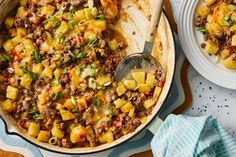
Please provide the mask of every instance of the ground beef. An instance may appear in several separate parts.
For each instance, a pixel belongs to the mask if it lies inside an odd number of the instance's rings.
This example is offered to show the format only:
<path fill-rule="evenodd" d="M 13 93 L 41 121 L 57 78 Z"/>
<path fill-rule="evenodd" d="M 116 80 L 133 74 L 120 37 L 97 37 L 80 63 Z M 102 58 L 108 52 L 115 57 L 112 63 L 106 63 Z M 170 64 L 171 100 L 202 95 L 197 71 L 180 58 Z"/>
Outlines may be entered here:
<path fill-rule="evenodd" d="M 200 17 L 202 16 L 196 16 L 198 17 L 194 18 L 194 21 L 193 21 L 195 25 L 195 26 L 200 27 L 201 27 L 205 26 L 206 20 L 207 19 Z"/>
<path fill-rule="evenodd" d="M 7 87 L 7 83 L 0 83 L 0 101 L 5 100 L 6 92 Z"/>
<path fill-rule="evenodd" d="M 65 84 L 69 82 L 70 81 L 69 74 L 67 73 L 65 73 L 61 75 L 60 78 L 61 83 Z"/>
<path fill-rule="evenodd" d="M 123 125 L 124 128 L 122 129 L 127 129 L 129 132 L 133 132 L 141 123 L 139 119 L 137 118 L 133 118 L 133 119 L 126 121 L 124 127 Z"/>
<path fill-rule="evenodd" d="M 63 138 L 61 142 L 62 146 L 66 148 L 71 148 L 73 144 L 71 143 L 69 139 Z"/>

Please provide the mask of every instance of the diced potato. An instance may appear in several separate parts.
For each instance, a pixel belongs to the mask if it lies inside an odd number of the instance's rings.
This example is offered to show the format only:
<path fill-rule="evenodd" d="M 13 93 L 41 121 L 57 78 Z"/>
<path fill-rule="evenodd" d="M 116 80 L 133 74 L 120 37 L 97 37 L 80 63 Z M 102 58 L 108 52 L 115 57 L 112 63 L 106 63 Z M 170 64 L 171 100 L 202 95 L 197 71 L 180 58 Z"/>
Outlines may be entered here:
<path fill-rule="evenodd" d="M 141 69 L 135 69 L 131 71 L 131 74 L 133 78 L 137 83 L 142 84 L 145 82 L 145 72 Z"/>
<path fill-rule="evenodd" d="M 232 32 L 236 32 L 236 24 L 233 24 L 230 28 L 231 33 Z"/>
<path fill-rule="evenodd" d="M 60 110 L 60 113 L 63 121 L 71 120 L 75 118 L 75 115 L 72 113 L 66 110 Z"/>
<path fill-rule="evenodd" d="M 86 100 L 83 98 L 79 98 L 81 99 L 77 99 L 77 103 L 79 110 L 82 110 L 88 108 Z"/>
<path fill-rule="evenodd" d="M 86 31 L 84 34 L 84 38 L 87 39 L 92 40 L 96 39 L 96 33 L 92 32 L 94 31 L 88 30 L 90 31 Z"/>
<path fill-rule="evenodd" d="M 24 74 L 21 78 L 21 80 L 20 85 L 26 88 L 27 89 L 31 89 L 31 83 L 33 80 L 30 76 L 29 74 Z"/>
<path fill-rule="evenodd" d="M 107 139 L 106 134 L 103 134 L 99 136 L 99 142 L 102 143 L 107 143 Z"/>
<path fill-rule="evenodd" d="M 206 23 L 205 25 L 205 29 L 211 34 L 212 34 L 211 27 L 211 23 Z M 211 32 L 210 33 L 210 31 L 211 31 Z"/>
<path fill-rule="evenodd" d="M 40 124 L 39 123 L 31 122 L 30 123 L 28 129 L 28 135 L 35 138 L 37 137 L 40 131 Z"/>
<path fill-rule="evenodd" d="M 147 117 L 146 116 L 141 118 L 140 119 L 141 123 L 143 124 L 147 121 Z"/>
<path fill-rule="evenodd" d="M 23 17 L 23 16 L 25 12 L 24 7 L 19 7 L 16 14 L 16 17 Z"/>
<path fill-rule="evenodd" d="M 41 13 L 42 15 L 46 15 L 46 17 L 53 15 L 54 11 L 55 11 L 55 7 L 51 5 L 45 5 L 47 6 L 43 6 L 41 9 Z"/>
<path fill-rule="evenodd" d="M 77 70 L 73 69 L 71 75 L 72 86 L 77 87 L 79 86 L 80 82 L 80 75 L 77 75 L 76 71 Z"/>
<path fill-rule="evenodd" d="M 122 85 L 121 85 L 116 88 L 116 92 L 118 95 L 119 96 L 123 95 L 126 91 L 126 88 Z"/>
<path fill-rule="evenodd" d="M 213 15 L 211 14 L 210 13 L 207 17 L 207 21 L 208 23 L 212 23 L 213 21 Z"/>
<path fill-rule="evenodd" d="M 30 56 L 26 57 L 24 57 L 21 61 L 22 64 L 23 62 L 23 65 L 31 65 L 32 63 L 32 57 Z"/>
<path fill-rule="evenodd" d="M 54 73 L 55 78 L 58 80 L 60 77 L 62 73 L 63 72 L 59 69 L 55 69 L 57 70 L 54 70 L 53 75 Z"/>
<path fill-rule="evenodd" d="M 68 110 L 72 110 L 76 108 L 76 104 L 73 104 L 71 99 L 66 99 L 64 104 L 64 108 L 65 106 Z"/>
<path fill-rule="evenodd" d="M 210 40 L 207 40 L 205 49 L 209 54 L 214 55 L 218 52 L 219 48 L 219 46 L 217 44 Z"/>
<path fill-rule="evenodd" d="M 88 141 L 92 141 L 91 140 L 95 135 L 93 130 L 91 126 L 86 126 L 85 130 L 86 132 L 86 138 Z"/>
<path fill-rule="evenodd" d="M 123 106 L 122 106 L 120 110 L 124 113 L 126 113 L 130 112 L 130 111 L 134 106 L 129 102 L 127 103 Z"/>
<path fill-rule="evenodd" d="M 22 37 L 26 35 L 27 31 L 25 28 L 21 27 L 17 28 L 17 34 L 18 36 L 22 36 Z"/>
<path fill-rule="evenodd" d="M 11 41 L 12 40 L 8 40 L 3 44 L 3 49 L 4 47 L 5 51 L 9 51 L 13 49 L 14 47 Z"/>
<path fill-rule="evenodd" d="M 14 111 L 13 105 L 13 101 L 9 99 L 5 100 L 3 103 L 2 101 L 2 106 L 5 111 L 9 113 Z"/>
<path fill-rule="evenodd" d="M 85 16 L 86 20 L 90 20 L 94 18 L 92 14 L 92 9 L 90 8 L 85 8 L 84 11 Z"/>
<path fill-rule="evenodd" d="M 99 86 L 103 86 L 104 84 L 104 86 L 108 84 L 108 86 L 111 82 L 111 78 L 108 76 L 101 76 L 97 78 L 96 77 L 96 82 Z"/>
<path fill-rule="evenodd" d="M 133 80 L 124 80 L 123 82 L 124 86 L 128 89 L 133 90 L 136 88 L 136 82 Z"/>
<path fill-rule="evenodd" d="M 135 109 L 134 105 L 133 108 L 130 109 L 128 116 L 132 118 L 134 115 Z"/>
<path fill-rule="evenodd" d="M 151 107 L 155 105 L 156 101 L 152 99 L 149 99 L 144 102 L 144 106 L 146 109 L 150 109 Z"/>
<path fill-rule="evenodd" d="M 106 139 L 108 143 L 110 143 L 114 141 L 113 133 L 110 131 L 105 134 L 106 135 Z"/>
<path fill-rule="evenodd" d="M 84 20 L 86 20 L 85 14 L 84 10 L 79 10 L 75 12 L 74 21 L 77 22 Z"/>
<path fill-rule="evenodd" d="M 58 103 L 56 103 L 56 108 L 57 110 L 64 109 L 64 106 L 62 104 Z"/>
<path fill-rule="evenodd" d="M 15 37 L 11 39 L 11 41 L 13 45 L 14 46 L 18 45 L 22 40 L 21 36 L 15 36 Z"/>
<path fill-rule="evenodd" d="M 236 46 L 236 35 L 233 35 L 232 37 L 232 41 L 231 45 L 234 46 Z"/>
<path fill-rule="evenodd" d="M 114 102 L 115 106 L 116 104 L 116 108 L 120 108 L 126 104 L 127 102 L 127 101 L 123 99 L 119 99 L 115 101 Z"/>
<path fill-rule="evenodd" d="M 54 1 L 55 0 L 42 0 L 46 3 L 50 3 Z"/>
<path fill-rule="evenodd" d="M 148 73 L 147 76 L 146 80 L 146 84 L 151 88 L 153 88 L 156 82 L 155 75 L 152 73 Z"/>
<path fill-rule="evenodd" d="M 37 138 L 37 142 L 38 141 L 47 143 L 50 137 L 50 131 L 40 131 Z"/>
<path fill-rule="evenodd" d="M 210 28 L 207 28 L 208 31 L 210 35 L 216 35 L 217 33 L 222 31 L 222 28 L 218 23 L 214 22 L 211 24 L 209 25 L 211 26 L 206 26 Z"/>
<path fill-rule="evenodd" d="M 138 88 L 140 92 L 150 92 L 151 89 L 150 88 L 147 84 L 138 84 L 137 87 Z"/>
<path fill-rule="evenodd" d="M 51 131 L 52 135 L 57 138 L 60 139 L 62 139 L 64 136 L 64 132 L 60 129 L 59 128 L 58 124 L 54 123 L 52 128 Z"/>
<path fill-rule="evenodd" d="M 15 64 L 13 68 L 14 70 L 14 74 L 18 76 L 23 76 L 24 74 L 24 72 L 16 65 Z"/>
<path fill-rule="evenodd" d="M 52 69 L 49 67 L 45 67 L 41 75 L 44 77 L 52 78 L 53 77 L 52 73 Z"/>
<path fill-rule="evenodd" d="M 210 9 L 206 6 L 199 6 L 201 7 L 197 8 L 196 13 L 199 15 L 204 18 L 208 16 L 210 12 Z"/>
<path fill-rule="evenodd" d="M 12 27 L 14 23 L 14 17 L 12 17 L 8 16 L 5 21 L 5 24 L 8 29 Z"/>
<path fill-rule="evenodd" d="M 153 97 L 156 99 L 158 99 L 161 93 L 162 89 L 162 88 L 157 86 L 154 91 Z"/>
<path fill-rule="evenodd" d="M 41 94 L 38 95 L 38 104 L 41 105 L 45 104 L 47 102 L 48 98 L 48 93 L 46 91 L 42 91 Z"/>
<path fill-rule="evenodd" d="M 15 100 L 17 98 L 19 90 L 16 88 L 11 86 L 7 86 L 6 93 L 6 98 Z"/>
<path fill-rule="evenodd" d="M 33 50 L 35 50 L 35 48 L 33 42 L 29 39 L 24 39 L 26 40 L 22 40 L 24 41 L 22 42 L 24 47 L 25 47 L 26 53 L 27 51 L 28 56 L 31 56 Z"/>
<path fill-rule="evenodd" d="M 106 21 L 104 20 L 92 20 L 88 26 L 87 30 L 91 30 L 95 33 L 98 33 L 99 34 L 103 32 L 106 28 Z"/>
<path fill-rule="evenodd" d="M 60 85 L 54 86 L 52 88 L 53 93 L 57 94 L 58 93 L 62 91 L 63 91 L 63 89 L 61 85 L 62 84 L 58 84 Z"/>
<path fill-rule="evenodd" d="M 55 35 L 64 34 L 69 30 L 69 26 L 68 25 L 64 20 L 57 29 L 55 33 L 57 34 Z"/>
<path fill-rule="evenodd" d="M 211 5 L 215 3 L 217 1 L 215 0 L 204 0 L 204 1 L 207 5 Z"/>
<path fill-rule="evenodd" d="M 40 50 L 44 52 L 46 52 L 50 51 L 50 46 L 47 42 L 43 42 L 40 46 Z"/>
<path fill-rule="evenodd" d="M 40 63 L 36 63 L 38 64 L 33 64 L 32 71 L 33 72 L 39 74 L 41 74 L 43 70 L 43 65 Z"/>
<path fill-rule="evenodd" d="M 111 42 L 110 40 L 108 44 L 109 48 L 113 51 L 116 51 L 118 47 L 118 44 L 116 40 L 114 38 Z"/>
<path fill-rule="evenodd" d="M 223 49 L 220 53 L 222 59 L 226 59 L 228 57 L 232 54 L 232 53 L 233 52 L 228 49 Z"/>
<path fill-rule="evenodd" d="M 85 140 L 86 135 L 85 128 L 84 127 L 80 125 L 81 126 L 76 127 L 72 130 L 70 135 L 70 139 L 72 143 L 84 142 Z"/>
<path fill-rule="evenodd" d="M 235 58 L 234 60 L 235 56 L 233 53 L 232 55 L 224 60 L 223 59 L 223 64 L 226 68 L 231 69 L 235 69 L 236 67 L 236 62 Z"/>
<path fill-rule="evenodd" d="M 28 0 L 20 0 L 19 2 L 21 6 L 25 6 L 27 4 Z"/>

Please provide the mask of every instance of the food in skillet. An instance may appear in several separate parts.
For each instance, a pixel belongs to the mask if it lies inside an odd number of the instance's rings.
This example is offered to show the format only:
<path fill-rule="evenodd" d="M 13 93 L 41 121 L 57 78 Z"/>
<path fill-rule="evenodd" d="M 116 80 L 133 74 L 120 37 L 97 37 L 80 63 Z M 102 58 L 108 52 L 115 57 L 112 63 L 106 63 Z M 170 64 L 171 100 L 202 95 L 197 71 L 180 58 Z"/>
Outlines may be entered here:
<path fill-rule="evenodd" d="M 1 107 L 15 120 L 19 127 L 26 130 L 28 135 L 35 138 L 39 141 L 67 148 L 86 147 L 93 147 L 105 143 L 111 142 L 133 131 L 147 119 L 156 103 L 161 92 L 164 80 L 159 70 L 145 71 L 141 69 L 135 69 L 125 78 L 120 82 L 114 82 L 114 74 L 116 67 L 120 61 L 126 54 L 126 49 L 127 45 L 125 40 L 119 32 L 115 31 L 113 26 L 118 17 L 118 11 L 119 1 L 111 0 L 72 0 L 68 1 L 52 0 L 20 0 L 16 13 L 12 13 L 6 18 L 5 23 L 1 31 L 0 68 L 1 72 L 0 77 L 0 93 Z"/>
<path fill-rule="evenodd" d="M 203 0 L 204 4 L 196 9 L 196 16 L 194 20 L 195 26 L 199 27 L 198 30 L 204 34 L 204 43 L 200 46 L 210 55 L 217 55 L 217 62 L 222 61 L 223 65 L 227 68 L 231 69 L 235 69 L 236 67 L 236 33 L 235 35 L 236 29 L 236 0 Z"/>

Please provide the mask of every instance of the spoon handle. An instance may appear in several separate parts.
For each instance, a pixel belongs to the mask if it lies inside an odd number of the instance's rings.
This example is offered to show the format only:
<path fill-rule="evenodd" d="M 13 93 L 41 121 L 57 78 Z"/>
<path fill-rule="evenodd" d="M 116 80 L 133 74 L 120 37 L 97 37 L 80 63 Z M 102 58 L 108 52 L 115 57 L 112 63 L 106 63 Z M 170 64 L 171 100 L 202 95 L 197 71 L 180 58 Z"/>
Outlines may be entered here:
<path fill-rule="evenodd" d="M 152 10 L 151 17 L 149 24 L 147 28 L 146 37 L 146 41 L 152 43 L 153 43 L 159 22 L 161 16 L 163 5 L 163 1 L 165 0 L 154 0 L 154 6 Z"/>

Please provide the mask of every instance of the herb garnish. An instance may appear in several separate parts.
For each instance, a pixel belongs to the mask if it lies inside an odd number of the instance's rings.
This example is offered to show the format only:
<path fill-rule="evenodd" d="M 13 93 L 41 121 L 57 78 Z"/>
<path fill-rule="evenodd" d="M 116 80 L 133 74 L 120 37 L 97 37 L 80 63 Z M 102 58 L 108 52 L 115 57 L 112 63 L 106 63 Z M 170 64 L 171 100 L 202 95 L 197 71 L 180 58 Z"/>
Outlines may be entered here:
<path fill-rule="evenodd" d="M 10 56 L 6 54 L 2 54 L 1 56 L 0 54 L 0 61 L 9 61 L 10 60 Z"/>
<path fill-rule="evenodd" d="M 63 97 L 64 97 L 64 93 L 62 92 L 58 92 L 60 93 L 54 94 L 53 94 L 51 98 L 54 102 L 55 101 Z"/>
<path fill-rule="evenodd" d="M 38 81 L 39 75 L 38 74 L 33 72 L 29 70 L 28 69 L 28 68 L 24 66 L 20 66 L 19 68 L 25 73 L 28 73 L 32 79 L 36 81 L 37 79 Z"/>
<path fill-rule="evenodd" d="M 34 50 L 33 49 L 32 54 L 34 57 L 34 62 L 36 63 L 40 63 L 41 62 L 43 58 L 41 54 L 36 50 Z"/>

